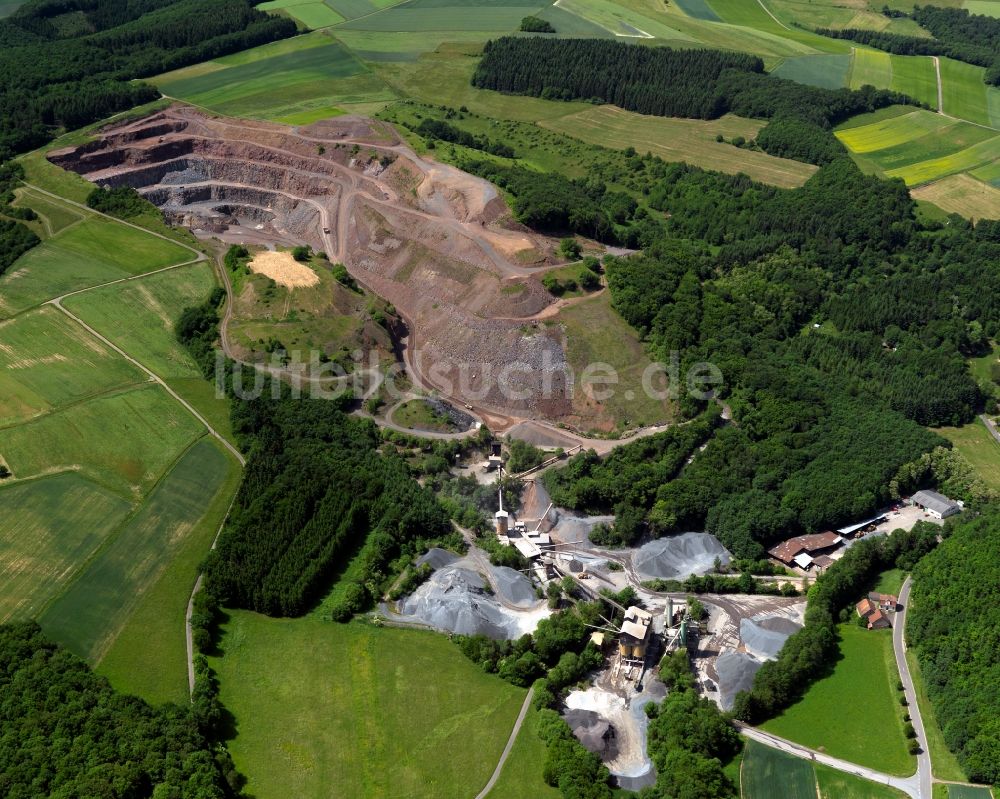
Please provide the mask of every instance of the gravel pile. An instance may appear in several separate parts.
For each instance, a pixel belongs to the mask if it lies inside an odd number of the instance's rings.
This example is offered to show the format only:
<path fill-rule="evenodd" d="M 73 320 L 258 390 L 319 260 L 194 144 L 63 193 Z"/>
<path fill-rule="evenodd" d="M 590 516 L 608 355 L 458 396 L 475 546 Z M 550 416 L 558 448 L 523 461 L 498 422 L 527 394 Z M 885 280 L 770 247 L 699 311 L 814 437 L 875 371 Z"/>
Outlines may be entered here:
<path fill-rule="evenodd" d="M 723 709 L 727 711 L 732 709 L 735 697 L 739 691 L 750 689 L 754 676 L 759 669 L 762 663 L 749 654 L 735 651 L 728 651 L 719 655 L 716 662 L 716 668 L 718 675 L 720 698 Z"/>
<path fill-rule="evenodd" d="M 571 729 L 574 735 L 587 750 L 599 756 L 605 762 L 615 759 L 618 755 L 617 735 L 614 726 L 597 712 L 583 709 L 569 709 L 563 714 L 563 718 Z"/>
<path fill-rule="evenodd" d="M 802 624 L 784 616 L 776 616 L 760 619 L 742 619 L 740 623 L 740 637 L 749 652 L 763 660 L 776 658 L 785 641 L 795 632 L 802 628 Z"/>
<path fill-rule="evenodd" d="M 614 523 L 614 515 L 588 516 L 576 516 L 567 514 L 560 511 L 558 520 L 551 532 L 560 540 L 570 543 L 587 543 L 589 532 L 599 523 L 610 525 Z"/>
<path fill-rule="evenodd" d="M 399 615 L 412 617 L 431 627 L 463 635 L 474 635 L 481 634 L 497 640 L 517 638 L 521 634 L 518 620 L 513 613 L 506 612 L 489 591 L 483 579 L 477 572 L 456 566 L 448 566 L 437 571 L 411 595 L 399 604 Z"/>
<path fill-rule="evenodd" d="M 416 566 L 421 566 L 428 562 L 435 571 L 450 565 L 459 559 L 459 555 L 444 549 L 435 547 L 430 549 L 423 555 L 418 558 L 416 562 Z"/>
<path fill-rule="evenodd" d="M 492 569 L 497 590 L 503 597 L 505 601 L 517 607 L 528 608 L 535 606 L 539 600 L 530 579 L 524 574 L 516 570 L 506 567 L 497 567 Z"/>
<path fill-rule="evenodd" d="M 645 578 L 660 579 L 683 579 L 693 574 L 700 576 L 711 571 L 717 557 L 723 565 L 730 564 L 731 555 L 713 534 L 691 532 L 652 541 L 646 544 L 636 551 L 633 557 L 634 568 Z"/>

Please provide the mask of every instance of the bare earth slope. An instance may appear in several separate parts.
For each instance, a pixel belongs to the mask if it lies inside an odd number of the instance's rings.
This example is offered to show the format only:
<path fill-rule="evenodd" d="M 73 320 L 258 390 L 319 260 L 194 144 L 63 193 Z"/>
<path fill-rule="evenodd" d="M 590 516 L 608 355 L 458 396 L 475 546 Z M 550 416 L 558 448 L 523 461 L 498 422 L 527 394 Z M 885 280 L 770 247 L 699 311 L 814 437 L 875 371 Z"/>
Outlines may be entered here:
<path fill-rule="evenodd" d="M 552 241 L 512 222 L 506 205 L 492 184 L 451 167 L 419 158 L 386 124 L 347 115 L 296 128 L 264 122 L 211 117 L 191 107 L 176 106 L 145 118 L 108 127 L 87 145 L 50 152 L 50 160 L 103 186 L 130 185 L 163 210 L 169 221 L 226 241 L 287 246 L 306 243 L 345 264 L 356 279 L 394 305 L 409 327 L 406 356 L 411 377 L 419 384 L 461 402 L 471 403 L 499 428 L 516 419 L 541 418 L 589 427 L 606 426 L 580 398 L 574 403 L 568 385 L 564 336 L 560 325 L 547 323 L 563 305 L 544 289 L 537 276 L 555 262 Z"/>

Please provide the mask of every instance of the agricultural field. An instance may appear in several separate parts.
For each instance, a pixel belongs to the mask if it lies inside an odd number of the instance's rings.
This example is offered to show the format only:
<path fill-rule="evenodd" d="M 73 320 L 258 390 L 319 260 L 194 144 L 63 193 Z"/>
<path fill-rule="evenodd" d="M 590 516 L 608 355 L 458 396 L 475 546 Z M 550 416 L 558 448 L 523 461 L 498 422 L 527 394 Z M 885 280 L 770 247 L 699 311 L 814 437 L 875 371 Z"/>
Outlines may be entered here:
<path fill-rule="evenodd" d="M 898 676 L 893 655 L 891 630 L 871 631 L 861 628 L 852 621 L 839 626 L 841 659 L 836 662 L 833 673 L 811 685 L 801 700 L 777 717 L 763 724 L 764 730 L 840 758 L 888 773 L 903 776 L 913 773 L 916 761 L 907 751 L 901 712 L 895 687 Z M 868 730 L 880 730 L 879 747 L 872 747 Z"/>
<path fill-rule="evenodd" d="M 992 120 L 987 97 L 987 87 L 983 80 L 984 68 L 941 57 L 940 67 L 943 95 L 943 112 L 981 125 L 993 125 L 1000 124 L 1000 120 Z M 1000 91 L 994 88 L 991 93 Z"/>
<path fill-rule="evenodd" d="M 146 376 L 97 339 L 82 331 L 76 323 L 54 308 L 47 306 L 0 323 L 0 427 L 6 427 L 50 411 L 59 406 L 81 401 L 120 387 L 145 382 Z"/>
<path fill-rule="evenodd" d="M 464 658 L 447 638 L 430 632 L 373 627 L 358 622 L 339 626 L 314 614 L 300 619 L 273 619 L 242 611 L 232 611 L 220 644 L 226 656 L 210 660 L 220 679 L 222 703 L 234 714 L 237 734 L 228 745 L 238 769 L 249 777 L 247 791 L 259 799 L 325 795 L 380 797 L 433 796 L 439 799 L 468 799 L 485 785 L 505 744 L 525 694 Z"/>
<path fill-rule="evenodd" d="M 614 106 L 600 106 L 540 123 L 542 127 L 594 144 L 621 149 L 631 146 L 640 153 L 650 152 L 667 161 L 682 161 L 705 168 L 734 174 L 742 172 L 759 181 L 785 187 L 801 186 L 816 170 L 815 166 L 733 146 L 730 141 L 738 136 L 751 141 L 763 126 L 763 122 L 727 115 L 715 120 L 693 120 L 647 116 L 622 110 Z M 723 135 L 725 142 L 716 141 L 717 135 Z"/>
<path fill-rule="evenodd" d="M 198 526 L 226 481 L 230 458 L 209 437 L 203 437 L 186 452 L 148 495 L 143 503 L 63 593 L 46 610 L 39 620 L 47 634 L 90 662 L 99 662 L 148 587 L 157 581 Z M 174 649 L 181 651 L 183 613 L 183 609 L 174 619 L 178 628 L 173 638 Z M 188 573 L 188 583 L 193 584 L 197 572 L 196 566 Z M 182 590 L 179 599 L 186 599 L 186 592 Z"/>
<path fill-rule="evenodd" d="M 991 219 L 1000 219 L 1000 189 L 979 180 L 969 174 L 962 173 L 919 186 L 911 192 L 915 198 L 931 202 L 950 213 L 956 213 L 973 220 L 984 218 Z"/>
<path fill-rule="evenodd" d="M 149 235 L 143 231 L 91 214 L 87 218 L 62 230 L 22 256 L 0 279 L 0 318 L 22 311 L 61 295 L 191 260 L 190 253 L 171 242 Z"/>
<path fill-rule="evenodd" d="M 277 42 L 165 74 L 150 80 L 165 94 L 222 114 L 281 121 L 297 124 L 335 114 L 341 105 L 356 103 L 372 104 L 391 100 L 395 97 L 370 70 L 340 43 L 324 33 L 319 32 Z"/>
<path fill-rule="evenodd" d="M 211 267 L 206 261 L 90 291 L 65 300 L 65 307 L 159 376 L 170 379 L 201 376 L 197 366 L 173 334 L 173 325 L 183 308 L 204 302 L 216 284 Z"/>
<path fill-rule="evenodd" d="M 43 194 L 31 189 L 23 188 L 16 191 L 17 199 L 14 205 L 21 207 L 30 207 L 40 218 L 34 222 L 28 223 L 40 238 L 46 239 L 84 218 L 87 213 L 54 200 Z"/>
<path fill-rule="evenodd" d="M 349 30 L 421 32 L 426 31 L 478 31 L 502 33 L 516 31 L 523 17 L 537 12 L 549 4 L 543 0 L 504 0 L 500 3 L 483 0 L 411 0 L 405 3 L 346 22 L 342 27 Z M 602 0 L 587 0 L 597 2 Z"/>
<path fill-rule="evenodd" d="M 899 791 L 829 767 L 802 759 L 753 741 L 746 741 L 741 776 L 741 799 L 834 799 L 902 799 L 905 795 Z"/>
<path fill-rule="evenodd" d="M 614 394 L 601 405 L 589 398 L 581 386 L 577 384 L 573 403 L 575 413 L 580 417 L 580 428 L 609 431 L 616 422 L 622 428 L 661 423 L 673 417 L 671 401 L 652 398 L 642 389 L 642 374 L 652 363 L 638 335 L 611 307 L 608 291 L 575 301 L 560 312 L 558 319 L 565 333 L 565 344 L 568 363 L 578 379 L 588 364 L 609 364 L 617 373 L 619 382 L 612 387 Z M 610 387 L 597 384 L 594 391 L 605 391 Z M 658 381 L 653 380 L 654 387 L 662 388 Z"/>
<path fill-rule="evenodd" d="M 976 470 L 989 486 L 1000 492 L 1000 446 L 981 422 L 977 420 L 962 427 L 952 427 L 938 428 L 936 431 L 949 440 L 954 446 Z"/>
<path fill-rule="evenodd" d="M 270 0 L 257 6 L 261 11 L 278 12 L 283 12 L 309 29 L 315 29 L 332 26 L 345 21 L 345 18 L 328 5 L 320 1 L 314 0 Z"/>
<path fill-rule="evenodd" d="M 848 84 L 851 75 L 852 59 L 848 54 L 826 54 L 795 57 L 785 59 L 771 73 L 778 77 L 828 89 L 838 89 Z"/>
<path fill-rule="evenodd" d="M 993 799 L 993 793 L 989 788 L 963 785 L 948 785 L 948 799 Z"/>
<path fill-rule="evenodd" d="M 76 570 L 91 557 L 128 513 L 131 507 L 126 500 L 74 472 L 65 472 L 35 480 L 0 484 L 0 502 L 4 510 L 0 518 L 0 622 L 13 618 L 33 617 L 63 589 Z"/>
<path fill-rule="evenodd" d="M 203 426 L 159 386 L 148 384 L 141 387 L 121 390 L 68 406 L 15 427 L 0 429 L 0 455 L 18 480 L 66 471 L 73 471 L 126 498 L 137 499 L 146 493 L 160 478 L 181 451 L 203 434 Z"/>

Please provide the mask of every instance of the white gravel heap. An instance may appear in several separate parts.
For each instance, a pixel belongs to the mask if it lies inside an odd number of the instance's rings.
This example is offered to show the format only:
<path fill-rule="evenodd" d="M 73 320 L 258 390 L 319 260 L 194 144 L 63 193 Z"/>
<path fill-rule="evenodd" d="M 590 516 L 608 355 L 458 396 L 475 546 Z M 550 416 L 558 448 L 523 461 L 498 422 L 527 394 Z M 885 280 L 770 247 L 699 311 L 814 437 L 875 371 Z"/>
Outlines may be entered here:
<path fill-rule="evenodd" d="M 714 535 L 704 533 L 689 532 L 678 535 L 654 540 L 644 545 L 635 552 L 633 559 L 635 569 L 643 577 L 649 579 L 683 579 L 693 574 L 700 576 L 713 570 L 716 557 L 725 565 L 730 563 L 731 555 Z"/>

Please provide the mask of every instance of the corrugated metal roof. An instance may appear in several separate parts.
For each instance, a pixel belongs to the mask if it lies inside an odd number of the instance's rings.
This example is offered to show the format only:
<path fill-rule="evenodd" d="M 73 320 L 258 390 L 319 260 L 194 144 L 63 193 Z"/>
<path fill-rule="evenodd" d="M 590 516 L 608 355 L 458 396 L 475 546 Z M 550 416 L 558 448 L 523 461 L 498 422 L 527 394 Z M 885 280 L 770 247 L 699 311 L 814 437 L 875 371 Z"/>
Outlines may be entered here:
<path fill-rule="evenodd" d="M 911 499 L 916 504 L 940 514 L 944 514 L 959 509 L 958 503 L 935 491 L 927 490 L 922 490 L 915 493 Z"/>

